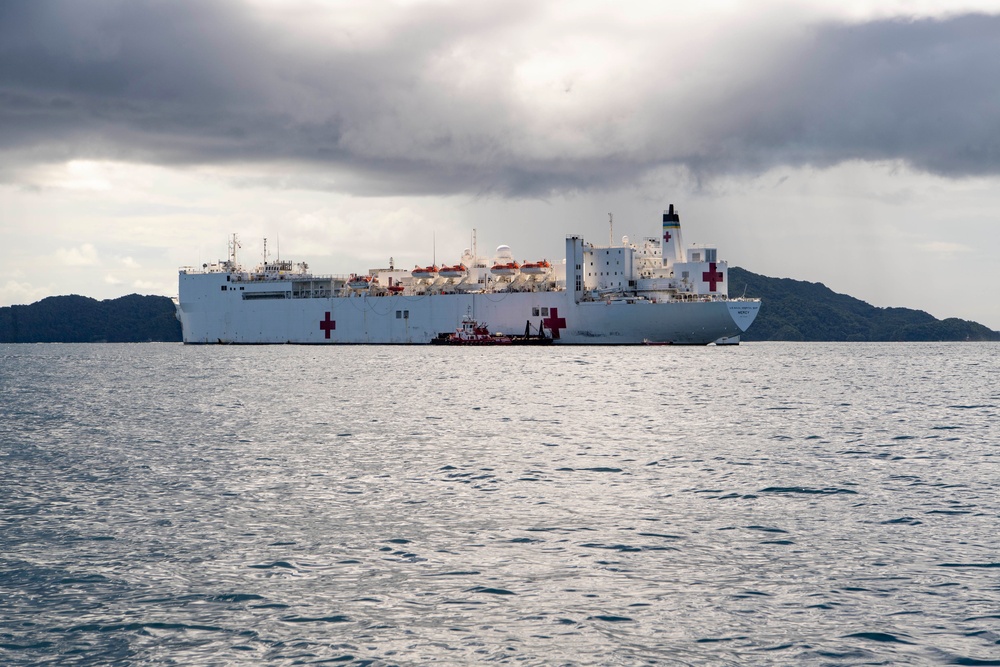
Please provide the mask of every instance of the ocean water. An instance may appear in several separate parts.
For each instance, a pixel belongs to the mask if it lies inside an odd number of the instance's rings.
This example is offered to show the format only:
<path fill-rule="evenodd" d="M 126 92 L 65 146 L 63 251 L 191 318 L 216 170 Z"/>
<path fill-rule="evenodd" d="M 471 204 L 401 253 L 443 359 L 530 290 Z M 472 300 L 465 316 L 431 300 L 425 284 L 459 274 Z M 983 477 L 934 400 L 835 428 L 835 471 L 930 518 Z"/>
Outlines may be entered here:
<path fill-rule="evenodd" d="M 758 343 L 725 348 L 190 347 L 171 345 L 0 345 L 0 665 L 421 665 L 425 664 L 664 665 L 1000 665 L 1000 344 L 778 344 Z"/>

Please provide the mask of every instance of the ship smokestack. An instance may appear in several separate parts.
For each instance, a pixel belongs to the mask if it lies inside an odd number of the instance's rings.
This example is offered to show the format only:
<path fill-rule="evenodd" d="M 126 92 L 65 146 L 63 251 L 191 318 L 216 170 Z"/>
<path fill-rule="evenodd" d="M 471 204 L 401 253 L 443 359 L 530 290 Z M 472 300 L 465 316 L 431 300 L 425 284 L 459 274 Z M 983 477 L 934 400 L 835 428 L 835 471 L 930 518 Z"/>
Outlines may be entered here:
<path fill-rule="evenodd" d="M 662 249 L 663 266 L 669 266 L 676 262 L 684 262 L 684 247 L 682 241 L 679 213 L 676 212 L 673 204 L 670 204 L 669 209 L 663 212 Z"/>

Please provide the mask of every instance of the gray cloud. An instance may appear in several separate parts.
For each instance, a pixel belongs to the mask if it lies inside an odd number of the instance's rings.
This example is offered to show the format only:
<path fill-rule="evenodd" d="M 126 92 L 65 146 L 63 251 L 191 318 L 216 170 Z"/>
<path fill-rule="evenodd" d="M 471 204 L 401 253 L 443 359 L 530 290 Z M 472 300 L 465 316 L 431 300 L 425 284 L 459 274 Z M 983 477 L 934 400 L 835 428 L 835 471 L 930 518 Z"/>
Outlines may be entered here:
<path fill-rule="evenodd" d="M 76 158 L 125 160 L 169 165 L 230 164 L 255 166 L 263 175 L 365 193 L 490 193 L 523 196 L 623 185 L 663 166 L 684 166 L 700 177 L 754 173 L 778 166 L 831 165 L 847 160 L 897 160 L 948 177 L 1000 173 L 1000 16 L 966 15 L 934 20 L 882 20 L 859 24 L 819 23 L 795 34 L 752 35 L 723 62 L 724 75 L 701 79 L 698 64 L 679 82 L 676 67 L 659 70 L 657 61 L 673 57 L 656 27 L 621 35 L 621 40 L 645 43 L 651 56 L 635 64 L 633 76 L 585 83 L 586 69 L 546 83 L 537 101 L 526 97 L 518 69 L 543 52 L 547 35 L 537 33 L 538 8 L 532 2 L 414 6 L 373 25 L 342 20 L 335 15 L 303 16 L 300 31 L 292 19 L 233 1 L 13 0 L 0 4 L 0 169 L 12 180 L 21 166 Z M 758 61 L 739 59 L 770 36 L 778 46 Z M 626 30 L 610 23 L 574 26 L 572 30 Z"/>
<path fill-rule="evenodd" d="M 714 130 L 725 140 L 689 160 L 710 169 L 724 169 L 730 159 L 741 169 L 764 168 L 778 164 L 827 166 L 848 160 L 902 160 L 919 169 L 949 177 L 1000 174 L 1000 16 L 969 15 L 940 20 L 888 20 L 856 25 L 819 25 L 793 49 L 783 54 L 783 61 L 735 96 L 740 112 L 717 118 Z"/>

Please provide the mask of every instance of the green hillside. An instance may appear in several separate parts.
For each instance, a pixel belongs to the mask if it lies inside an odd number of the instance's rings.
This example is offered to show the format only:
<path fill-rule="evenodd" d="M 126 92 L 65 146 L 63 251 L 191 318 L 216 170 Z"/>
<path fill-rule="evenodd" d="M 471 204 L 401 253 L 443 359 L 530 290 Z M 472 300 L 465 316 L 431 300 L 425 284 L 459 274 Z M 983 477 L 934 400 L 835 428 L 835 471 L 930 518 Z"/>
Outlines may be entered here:
<path fill-rule="evenodd" d="M 118 342 L 181 341 L 181 326 L 176 318 L 174 304 L 168 297 L 131 295 L 102 301 L 77 295 L 49 297 L 30 305 L 21 305 L 0 308 L 0 343 L 20 342 Z"/>
<path fill-rule="evenodd" d="M 957 319 L 937 320 L 926 312 L 902 308 L 879 308 L 849 296 L 836 293 L 819 283 L 766 277 L 733 266 L 729 271 L 729 294 L 760 297 L 763 302 L 759 316 L 742 339 L 750 341 L 998 341 L 1000 334 L 974 322 Z M 132 295 L 102 302 L 80 295 L 49 297 L 31 305 L 0 308 L 0 342 L 181 342 L 181 331 L 172 301 L 166 297 Z"/>
<path fill-rule="evenodd" d="M 729 294 L 761 298 L 763 303 L 759 315 L 742 340 L 753 341 L 999 341 L 1000 333 L 974 322 L 953 318 L 938 320 L 926 312 L 903 308 L 879 308 L 852 297 L 834 292 L 820 283 L 766 277 L 732 266 L 729 270 Z"/>

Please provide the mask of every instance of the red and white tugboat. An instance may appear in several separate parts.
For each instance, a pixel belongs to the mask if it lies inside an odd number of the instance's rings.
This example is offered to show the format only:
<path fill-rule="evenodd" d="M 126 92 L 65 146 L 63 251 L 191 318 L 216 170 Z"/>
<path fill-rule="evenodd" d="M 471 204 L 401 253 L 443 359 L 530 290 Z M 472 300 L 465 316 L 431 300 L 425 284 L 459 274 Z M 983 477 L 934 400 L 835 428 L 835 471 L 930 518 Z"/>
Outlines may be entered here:
<path fill-rule="evenodd" d="M 511 344 L 513 341 L 512 337 L 498 333 L 491 333 L 486 325 L 477 321 L 470 315 L 466 315 L 463 319 L 460 326 L 452 333 L 439 336 L 433 342 L 441 344 L 462 345 L 500 345 Z"/>

